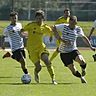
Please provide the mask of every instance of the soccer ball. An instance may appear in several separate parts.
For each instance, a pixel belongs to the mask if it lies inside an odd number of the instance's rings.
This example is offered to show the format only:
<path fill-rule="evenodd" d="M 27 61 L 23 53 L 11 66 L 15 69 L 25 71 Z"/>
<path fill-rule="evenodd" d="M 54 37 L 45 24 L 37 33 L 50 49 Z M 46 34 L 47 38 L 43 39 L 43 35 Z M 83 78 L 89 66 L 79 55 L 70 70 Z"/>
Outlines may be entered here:
<path fill-rule="evenodd" d="M 31 76 L 28 74 L 24 74 L 21 78 L 22 83 L 25 84 L 29 84 L 31 81 Z"/>

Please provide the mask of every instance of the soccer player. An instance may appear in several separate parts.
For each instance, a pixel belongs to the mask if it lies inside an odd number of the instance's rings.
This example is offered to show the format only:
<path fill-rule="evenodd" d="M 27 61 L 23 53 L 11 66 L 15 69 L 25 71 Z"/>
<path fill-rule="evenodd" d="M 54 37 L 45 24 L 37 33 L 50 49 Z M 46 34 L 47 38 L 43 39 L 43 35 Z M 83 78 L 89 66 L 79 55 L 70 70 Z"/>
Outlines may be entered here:
<path fill-rule="evenodd" d="M 90 47 L 94 52 L 95 50 L 95 48 L 91 46 L 91 44 L 89 40 L 84 34 L 82 28 L 76 25 L 77 23 L 77 17 L 75 16 L 70 16 L 69 23 L 70 24 L 59 24 L 54 26 L 53 29 L 54 34 L 57 39 L 61 41 L 61 43 L 59 47 L 60 57 L 65 66 L 71 71 L 73 75 L 79 78 L 80 78 L 82 83 L 87 83 L 87 82 L 84 77 L 86 73 L 85 68 L 86 70 L 86 63 L 83 57 L 80 53 L 77 47 L 76 42 L 77 37 L 81 37 L 85 42 L 89 47 L 90 45 Z M 75 66 L 73 61 L 75 61 L 79 63 L 82 71 L 80 74 L 79 70 L 78 72 Z M 62 36 L 60 38 L 58 31 L 62 32 Z"/>
<path fill-rule="evenodd" d="M 67 8 L 64 10 L 64 16 L 59 17 L 56 21 L 55 24 L 57 24 L 68 23 L 69 22 L 70 10 L 71 9 Z M 56 40 L 56 44 L 57 48 L 56 49 L 53 53 L 50 59 L 51 62 L 58 54 L 59 53 L 58 48 L 60 44 L 60 41 L 58 40 Z M 62 34 L 60 33 L 59 31 L 60 35 Z"/>
<path fill-rule="evenodd" d="M 27 74 L 28 74 L 28 71 L 25 65 L 25 59 L 24 61 L 25 55 L 23 40 L 21 33 L 22 27 L 21 23 L 16 22 L 18 21 L 18 13 L 14 11 L 15 12 L 11 12 L 10 15 L 10 19 L 11 23 L 6 27 L 4 31 L 3 42 L 2 48 L 5 49 L 5 45 L 3 44 L 5 44 L 4 39 L 6 37 L 8 37 L 9 43 L 12 51 L 12 55 L 8 52 L 5 54 L 4 54 L 3 58 L 10 57 L 14 59 L 20 63 L 21 65 L 21 67 L 24 73 Z"/>
<path fill-rule="evenodd" d="M 58 84 L 57 83 L 55 80 L 55 75 L 54 70 L 51 63 L 48 58 L 49 53 L 47 49 L 46 48 L 45 44 L 43 42 L 43 36 L 46 35 L 50 35 L 52 34 L 52 30 L 48 25 L 44 24 L 44 12 L 41 10 L 37 10 L 39 11 L 36 11 L 35 17 L 35 21 L 28 24 L 24 27 L 24 30 L 28 32 L 27 48 L 29 55 L 30 60 L 34 63 L 35 67 L 34 72 L 35 80 L 38 84 L 39 82 L 39 72 L 41 71 L 41 67 L 42 67 L 40 63 L 40 60 L 42 60 L 45 64 L 52 80 L 53 85 L 54 84 Z"/>
<path fill-rule="evenodd" d="M 92 38 L 90 38 L 94 31 L 96 27 L 96 20 L 95 20 L 92 27 L 90 31 L 90 33 L 88 37 L 90 39 Z M 94 62 L 96 62 L 96 54 L 93 55 Z"/>

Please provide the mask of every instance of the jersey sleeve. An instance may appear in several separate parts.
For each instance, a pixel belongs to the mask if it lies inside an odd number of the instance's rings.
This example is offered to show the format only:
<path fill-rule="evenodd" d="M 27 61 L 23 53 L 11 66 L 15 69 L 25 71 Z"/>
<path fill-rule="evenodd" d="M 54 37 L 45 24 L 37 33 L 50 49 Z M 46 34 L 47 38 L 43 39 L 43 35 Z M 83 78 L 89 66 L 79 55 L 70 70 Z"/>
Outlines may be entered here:
<path fill-rule="evenodd" d="M 83 37 L 84 35 L 84 33 L 81 27 L 78 27 L 77 29 L 77 33 L 78 37 Z"/>
<path fill-rule="evenodd" d="M 47 25 L 45 25 L 45 27 L 43 31 L 44 31 L 45 35 L 52 36 L 53 33 L 51 27 Z"/>
<path fill-rule="evenodd" d="M 55 25 L 55 26 L 57 30 L 57 31 L 62 32 L 64 27 L 64 24 L 59 24 Z"/>
<path fill-rule="evenodd" d="M 19 25 L 20 29 L 22 29 L 22 24 L 20 22 Z"/>
<path fill-rule="evenodd" d="M 3 36 L 8 36 L 8 31 L 6 27 L 3 32 Z"/>

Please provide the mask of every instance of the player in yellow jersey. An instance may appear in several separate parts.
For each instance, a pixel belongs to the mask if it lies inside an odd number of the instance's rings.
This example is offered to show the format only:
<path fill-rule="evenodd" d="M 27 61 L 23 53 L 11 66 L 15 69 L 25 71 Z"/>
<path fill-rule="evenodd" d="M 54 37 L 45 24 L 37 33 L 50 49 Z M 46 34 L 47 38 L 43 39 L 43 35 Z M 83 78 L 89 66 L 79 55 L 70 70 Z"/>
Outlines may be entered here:
<path fill-rule="evenodd" d="M 36 82 L 39 83 L 39 73 L 41 69 L 40 59 L 41 60 L 45 63 L 45 64 L 49 73 L 51 77 L 52 81 L 53 84 L 57 84 L 57 82 L 55 80 L 55 76 L 53 67 L 49 59 L 48 58 L 49 53 L 47 49 L 46 48 L 45 44 L 43 42 L 43 36 L 45 35 L 49 35 L 49 37 L 52 33 L 52 30 L 48 25 L 44 24 L 44 12 L 41 10 L 37 11 L 36 12 L 35 17 L 35 21 L 28 24 L 23 28 L 25 29 L 23 30 L 28 31 L 28 37 L 27 44 L 27 48 L 29 55 L 30 60 L 34 63 L 35 67 L 34 71 L 35 79 Z"/>
<path fill-rule="evenodd" d="M 68 8 L 67 7 L 64 11 L 64 16 L 59 17 L 56 21 L 55 24 L 70 23 L 69 22 L 70 16 L 69 18 L 70 14 L 70 9 Z M 51 62 L 58 54 L 59 53 L 58 48 L 60 44 L 60 41 L 57 40 L 56 43 L 57 47 L 53 54 L 52 55 L 50 59 Z M 59 31 L 59 33 L 61 37 L 61 33 Z"/>

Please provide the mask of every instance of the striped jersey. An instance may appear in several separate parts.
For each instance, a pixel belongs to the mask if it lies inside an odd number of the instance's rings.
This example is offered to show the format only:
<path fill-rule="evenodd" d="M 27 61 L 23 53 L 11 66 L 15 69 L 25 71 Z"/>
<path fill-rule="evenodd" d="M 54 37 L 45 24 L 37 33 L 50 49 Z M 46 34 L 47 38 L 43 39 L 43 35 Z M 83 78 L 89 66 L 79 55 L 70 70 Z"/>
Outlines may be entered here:
<path fill-rule="evenodd" d="M 74 29 L 73 30 L 69 28 L 69 24 L 57 24 L 59 25 L 55 25 L 58 32 L 60 32 L 58 31 L 62 32 L 62 34 L 61 38 L 66 41 L 70 41 L 70 44 L 69 45 L 62 42 L 61 43 L 59 47 L 60 54 L 61 53 L 67 53 L 77 49 L 76 41 L 77 37 L 81 37 L 85 35 L 84 34 L 82 28 L 78 26 L 74 27 L 76 28 Z"/>
<path fill-rule="evenodd" d="M 21 32 L 22 27 L 21 23 L 16 23 L 16 25 L 15 26 L 10 24 L 10 25 L 5 28 L 4 33 L 3 35 L 9 38 L 8 39 L 12 52 L 13 51 L 15 51 L 16 50 L 24 47 L 23 40 L 23 39 L 20 34 Z"/>

